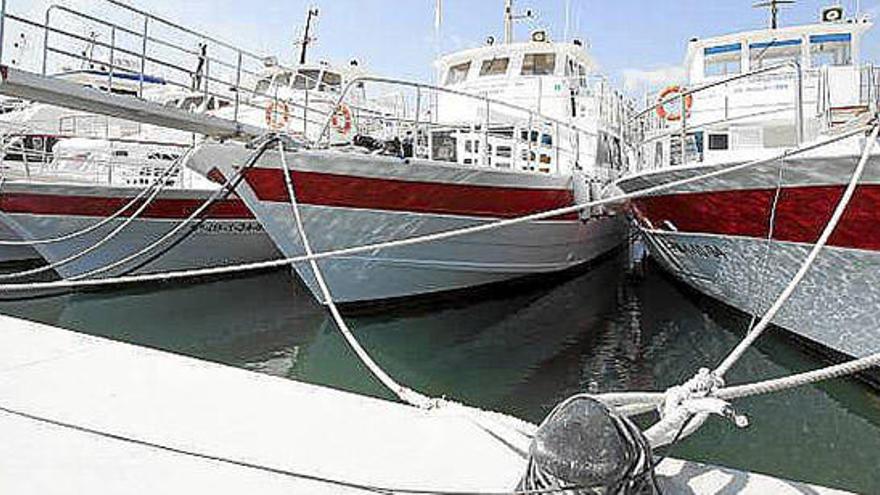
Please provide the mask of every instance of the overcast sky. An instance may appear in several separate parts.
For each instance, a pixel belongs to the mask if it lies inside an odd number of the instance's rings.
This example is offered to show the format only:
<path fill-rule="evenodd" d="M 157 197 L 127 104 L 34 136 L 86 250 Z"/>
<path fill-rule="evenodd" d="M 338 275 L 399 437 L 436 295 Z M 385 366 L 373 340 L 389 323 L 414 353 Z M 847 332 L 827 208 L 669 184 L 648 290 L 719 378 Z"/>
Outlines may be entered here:
<path fill-rule="evenodd" d="M 295 35 L 301 27 L 307 6 L 318 6 L 320 14 L 315 33 L 318 39 L 312 57 L 343 63 L 355 57 L 377 74 L 424 80 L 432 78 L 431 64 L 437 53 L 482 45 L 489 34 L 501 39 L 503 0 L 443 0 L 442 23 L 439 38 L 435 34 L 435 0 L 128 0 L 134 5 L 262 53 L 279 54 L 282 59 L 293 60 Z M 584 38 L 604 71 L 620 84 L 665 73 L 681 64 L 687 39 L 764 27 L 767 23 L 767 12 L 751 8 L 752 0 L 677 0 L 665 2 L 648 0 L 518 0 L 517 10 L 533 9 L 539 16 L 533 24 L 521 23 L 516 31 L 521 38 L 536 26 L 545 27 L 555 39 L 564 38 L 566 29 L 566 2 L 570 3 L 569 37 Z M 852 0 L 839 1 L 799 0 L 798 5 L 786 7 L 781 17 L 783 25 L 816 21 L 821 7 L 840 2 L 851 15 L 859 2 Z M 8 0 L 10 10 L 39 16 L 47 0 Z M 864 60 L 880 63 L 880 35 L 873 33 L 864 41 Z M 861 11 L 880 18 L 880 0 L 861 0 Z M 66 0 L 94 7 L 100 0 Z"/>

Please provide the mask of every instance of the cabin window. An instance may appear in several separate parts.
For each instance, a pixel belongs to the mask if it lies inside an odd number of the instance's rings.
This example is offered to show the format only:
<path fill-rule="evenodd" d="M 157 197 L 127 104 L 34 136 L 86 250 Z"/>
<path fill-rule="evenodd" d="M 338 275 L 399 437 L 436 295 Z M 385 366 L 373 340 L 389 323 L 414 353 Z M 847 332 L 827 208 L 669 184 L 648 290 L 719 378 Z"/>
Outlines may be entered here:
<path fill-rule="evenodd" d="M 580 81 L 580 85 L 583 87 L 587 87 L 587 73 L 586 69 L 584 65 L 578 64 L 577 68 L 578 70 L 578 74 Z"/>
<path fill-rule="evenodd" d="M 740 43 L 725 45 L 706 48 L 704 51 L 705 67 L 705 76 L 708 77 L 733 75 L 741 73 L 741 53 L 742 47 Z"/>
<path fill-rule="evenodd" d="M 851 34 L 844 34 L 816 35 L 810 37 L 811 63 L 813 67 L 830 66 L 843 66 L 852 64 L 852 53 L 851 46 L 852 38 Z"/>
<path fill-rule="evenodd" d="M 498 145 L 496 149 L 496 154 L 498 157 L 507 158 L 511 158 L 512 156 L 512 148 L 509 146 Z"/>
<path fill-rule="evenodd" d="M 801 60 L 801 40 L 775 40 L 767 42 L 750 44 L 750 67 L 752 70 L 766 67 L 770 67 L 783 64 L 789 62 Z"/>
<path fill-rule="evenodd" d="M 297 90 L 313 90 L 317 87 L 318 79 L 320 74 L 320 70 L 300 70 L 297 74 L 294 80 L 293 88 Z"/>
<path fill-rule="evenodd" d="M 263 94 L 267 93 L 271 84 L 271 78 L 263 78 L 258 81 L 255 90 L 255 94 Z"/>
<path fill-rule="evenodd" d="M 714 134 L 710 133 L 708 136 L 708 150 L 729 150 L 729 134 Z"/>
<path fill-rule="evenodd" d="M 448 72 L 445 84 L 450 85 L 456 84 L 462 82 L 466 80 L 470 69 L 471 63 L 470 61 L 450 67 Z"/>
<path fill-rule="evenodd" d="M 506 74 L 509 66 L 509 62 L 510 58 L 497 58 L 483 61 L 480 72 L 480 76 L 487 76 L 502 75 Z"/>
<path fill-rule="evenodd" d="M 275 85 L 278 87 L 289 87 L 292 75 L 290 72 L 285 72 L 277 75 L 275 79 Z"/>
<path fill-rule="evenodd" d="M 321 85 L 319 89 L 321 91 L 329 91 L 333 92 L 338 91 L 342 84 L 342 76 L 336 73 L 330 72 L 324 72 L 321 78 Z"/>
<path fill-rule="evenodd" d="M 546 75 L 551 75 L 555 73 L 556 59 L 556 54 L 552 53 L 544 53 L 540 54 L 526 54 L 523 61 L 522 72 L 521 70 L 522 75 L 535 75 L 539 76 Z"/>

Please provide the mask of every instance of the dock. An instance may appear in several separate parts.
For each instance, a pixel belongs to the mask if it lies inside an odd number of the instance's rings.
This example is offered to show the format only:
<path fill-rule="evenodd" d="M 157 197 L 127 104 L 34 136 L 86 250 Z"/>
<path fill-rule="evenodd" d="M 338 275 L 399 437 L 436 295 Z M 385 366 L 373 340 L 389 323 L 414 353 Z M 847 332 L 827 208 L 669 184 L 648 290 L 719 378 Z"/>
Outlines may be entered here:
<path fill-rule="evenodd" d="M 396 403 L 207 362 L 0 315 L 0 494 L 211 493 L 309 494 L 370 493 L 365 486 L 443 492 L 512 492 L 525 467 L 528 437 L 505 424 L 477 421 L 453 407 L 427 411 Z M 665 493 L 834 494 L 842 492 L 729 469 L 669 459 L 657 469 Z"/>

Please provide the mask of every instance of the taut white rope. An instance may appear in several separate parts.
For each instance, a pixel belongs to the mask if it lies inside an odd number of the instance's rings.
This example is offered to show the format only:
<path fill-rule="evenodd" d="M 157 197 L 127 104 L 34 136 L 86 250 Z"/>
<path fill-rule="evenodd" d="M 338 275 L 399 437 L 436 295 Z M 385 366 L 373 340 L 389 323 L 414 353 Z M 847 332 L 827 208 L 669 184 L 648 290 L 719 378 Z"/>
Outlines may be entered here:
<path fill-rule="evenodd" d="M 162 179 L 140 206 L 118 226 L 95 243 L 86 248 L 67 257 L 48 264 L 33 269 L 0 275 L 0 280 L 12 279 L 46 272 L 71 263 L 95 251 L 110 241 L 122 232 L 144 212 L 164 189 L 168 182 Z M 180 162 L 176 161 L 166 169 L 166 173 L 170 173 L 170 171 L 179 166 Z"/>
<path fill-rule="evenodd" d="M 160 181 L 164 182 L 167 178 L 169 172 L 173 170 L 173 162 L 162 174 L 119 209 L 109 216 L 81 230 L 62 235 L 58 237 L 38 240 L 0 240 L 0 246 L 30 246 L 59 243 L 86 235 L 98 229 L 111 222 L 122 215 L 142 199 L 155 187 L 159 185 Z M 184 163 L 181 156 L 175 162 L 180 161 Z M 0 182 L 0 187 L 2 187 L 3 182 Z"/>
<path fill-rule="evenodd" d="M 751 344 L 755 342 L 762 334 L 782 307 L 788 300 L 802 280 L 806 275 L 834 232 L 857 188 L 880 132 L 880 124 L 876 124 L 864 147 L 862 155 L 853 173 L 852 177 L 833 214 L 818 240 L 794 277 L 756 326 L 746 336 L 743 340 L 719 366 L 713 372 L 721 378 L 736 362 Z"/>

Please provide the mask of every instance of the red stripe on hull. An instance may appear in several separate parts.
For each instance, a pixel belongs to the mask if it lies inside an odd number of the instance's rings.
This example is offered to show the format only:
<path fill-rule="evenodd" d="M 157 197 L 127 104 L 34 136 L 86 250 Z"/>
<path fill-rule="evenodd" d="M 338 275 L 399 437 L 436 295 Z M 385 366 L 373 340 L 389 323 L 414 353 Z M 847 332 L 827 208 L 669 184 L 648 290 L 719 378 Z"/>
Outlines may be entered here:
<path fill-rule="evenodd" d="M 298 201 L 303 204 L 338 207 L 499 218 L 512 218 L 573 205 L 573 194 L 570 190 L 550 189 L 538 189 L 408 181 L 396 179 L 384 179 L 299 171 L 292 171 L 291 176 L 296 187 Z M 279 202 L 289 202 L 289 197 L 281 170 L 254 168 L 244 172 L 247 181 L 260 201 Z M 556 220 L 576 220 L 577 215 L 570 215 Z"/>
<path fill-rule="evenodd" d="M 670 221 L 679 232 L 766 238 L 769 230 L 769 217 L 776 191 L 775 189 L 760 190 L 743 190 L 690 193 L 642 198 L 633 202 L 639 216 L 649 219 L 654 228 L 666 228 L 665 222 Z M 806 186 L 782 189 L 778 203 L 773 239 L 790 242 L 815 243 L 831 216 L 844 191 L 844 186 Z M 857 190 L 829 243 L 833 246 L 867 250 L 880 250 L 880 185 L 862 185 Z"/>
<path fill-rule="evenodd" d="M 95 217 L 106 217 L 115 213 L 127 204 L 134 197 L 101 197 L 19 193 L 0 193 L 0 211 L 11 214 L 64 215 Z M 177 219 L 182 220 L 189 217 L 207 199 L 156 198 L 138 218 L 167 219 Z M 215 202 L 206 212 L 205 217 L 211 219 L 254 219 L 253 215 L 240 199 L 228 199 Z M 123 216 L 127 216 L 136 211 L 141 202 L 127 210 Z"/>

